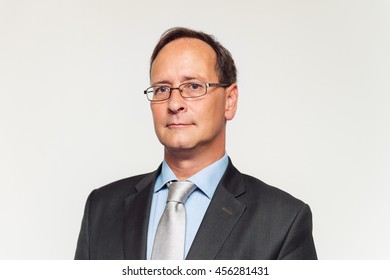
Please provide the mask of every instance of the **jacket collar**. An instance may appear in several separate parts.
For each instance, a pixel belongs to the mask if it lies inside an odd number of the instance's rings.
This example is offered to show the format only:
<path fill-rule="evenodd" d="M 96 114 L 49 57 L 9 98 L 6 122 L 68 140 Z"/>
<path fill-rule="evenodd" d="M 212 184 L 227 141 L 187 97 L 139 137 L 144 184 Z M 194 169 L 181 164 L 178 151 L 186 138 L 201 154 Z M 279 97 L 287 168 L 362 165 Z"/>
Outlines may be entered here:
<path fill-rule="evenodd" d="M 229 157 L 229 163 L 224 175 L 218 185 L 188 254 L 186 259 L 215 259 L 225 241 L 241 217 L 246 207 L 246 206 L 236 198 L 247 191 L 241 174 L 233 165 Z M 154 185 L 157 177 L 161 170 L 161 165 L 155 172 L 147 174 L 135 187 L 137 192 L 125 199 L 124 241 L 124 259 L 146 259 L 147 237 L 149 218 Z"/>
<path fill-rule="evenodd" d="M 246 207 L 247 206 L 236 198 L 247 191 L 241 174 L 232 164 L 229 158 L 229 164 L 226 171 L 219 184 L 207 210 L 186 259 L 215 259 L 217 255 L 231 232 L 241 217 Z"/>
<path fill-rule="evenodd" d="M 136 186 L 135 184 L 136 193 L 126 198 L 125 201 L 124 226 L 123 237 L 124 242 L 123 247 L 123 251 L 124 259 L 146 259 L 146 255 L 147 235 L 150 211 L 154 185 L 157 177 L 161 169 L 161 165 L 155 172 L 147 174 Z"/>

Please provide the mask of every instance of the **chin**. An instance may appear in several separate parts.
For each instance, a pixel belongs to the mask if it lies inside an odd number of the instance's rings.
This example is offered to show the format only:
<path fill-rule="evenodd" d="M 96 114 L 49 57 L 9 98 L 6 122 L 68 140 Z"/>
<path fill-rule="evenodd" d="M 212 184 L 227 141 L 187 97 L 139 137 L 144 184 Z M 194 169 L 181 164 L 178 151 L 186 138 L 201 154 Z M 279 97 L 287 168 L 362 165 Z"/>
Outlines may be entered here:
<path fill-rule="evenodd" d="M 163 145 L 169 150 L 190 150 L 195 148 L 195 145 L 185 144 L 180 144 L 178 145 Z"/>
<path fill-rule="evenodd" d="M 170 144 L 163 144 L 166 150 L 171 153 L 175 153 L 182 152 L 182 153 L 189 152 L 195 149 L 196 147 L 196 145 L 188 143 L 173 144 L 173 146 L 170 142 Z"/>
<path fill-rule="evenodd" d="M 194 148 L 197 144 L 194 140 L 195 137 L 191 137 L 190 135 L 174 135 L 170 134 L 172 135 L 166 135 L 160 139 L 160 141 L 163 145 L 165 147 L 170 150 L 183 149 L 190 149 Z"/>

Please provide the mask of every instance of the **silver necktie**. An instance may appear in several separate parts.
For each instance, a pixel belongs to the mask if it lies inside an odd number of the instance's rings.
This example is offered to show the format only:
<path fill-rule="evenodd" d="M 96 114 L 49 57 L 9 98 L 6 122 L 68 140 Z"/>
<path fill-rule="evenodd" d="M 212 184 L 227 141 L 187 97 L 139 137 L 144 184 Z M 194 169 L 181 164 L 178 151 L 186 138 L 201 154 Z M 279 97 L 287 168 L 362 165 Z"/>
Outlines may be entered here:
<path fill-rule="evenodd" d="M 158 225 L 154 242 L 151 260 L 184 260 L 185 229 L 186 225 L 186 214 L 184 205 L 189 195 L 197 188 L 194 184 L 188 181 L 183 181 L 179 182 L 173 182 L 168 185 L 169 191 L 166 206 Z"/>

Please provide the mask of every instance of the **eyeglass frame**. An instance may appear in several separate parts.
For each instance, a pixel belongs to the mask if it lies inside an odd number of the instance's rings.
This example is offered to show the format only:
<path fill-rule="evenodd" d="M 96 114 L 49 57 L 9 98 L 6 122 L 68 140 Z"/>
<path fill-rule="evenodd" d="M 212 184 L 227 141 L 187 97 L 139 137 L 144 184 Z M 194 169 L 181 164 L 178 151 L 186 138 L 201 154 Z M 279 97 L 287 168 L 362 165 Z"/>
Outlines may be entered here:
<path fill-rule="evenodd" d="M 169 89 L 169 95 L 167 98 L 159 100 L 150 100 L 148 97 L 148 90 L 152 88 L 159 87 L 157 86 L 151 86 L 144 90 L 144 93 L 149 101 L 153 103 L 162 102 L 168 100 L 171 96 L 173 90 L 178 90 L 182 98 L 187 99 L 192 99 L 201 97 L 207 94 L 208 90 L 208 88 L 213 87 L 228 87 L 231 85 L 224 83 L 213 83 L 199 82 L 197 83 L 202 83 L 206 85 L 206 89 L 204 94 L 197 96 L 183 96 L 182 94 L 182 90 L 180 87 L 184 86 L 183 85 L 195 83 L 196 82 L 186 82 L 181 84 L 177 87 L 171 87 L 162 85 L 161 87 L 165 87 L 165 88 Z"/>

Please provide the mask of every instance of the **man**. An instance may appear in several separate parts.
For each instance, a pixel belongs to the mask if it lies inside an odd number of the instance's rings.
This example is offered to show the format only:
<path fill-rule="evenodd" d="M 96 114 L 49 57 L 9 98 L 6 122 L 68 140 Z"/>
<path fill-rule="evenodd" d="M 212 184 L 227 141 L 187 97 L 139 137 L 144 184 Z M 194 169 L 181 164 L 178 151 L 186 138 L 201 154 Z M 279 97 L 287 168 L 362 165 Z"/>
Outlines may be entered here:
<path fill-rule="evenodd" d="M 225 151 L 226 123 L 234 118 L 237 109 L 238 89 L 236 82 L 236 68 L 230 53 L 210 35 L 183 28 L 174 28 L 164 33 L 151 56 L 150 75 L 151 86 L 145 92 L 151 106 L 156 135 L 164 147 L 164 161 L 158 169 L 151 173 L 128 178 L 115 182 L 92 192 L 87 201 L 75 258 L 80 259 L 309 259 L 317 259 L 312 234 L 311 212 L 308 205 L 282 191 L 268 185 L 255 178 L 240 173 L 232 164 Z M 187 185 L 186 195 L 187 201 L 170 200 L 183 185 Z"/>

